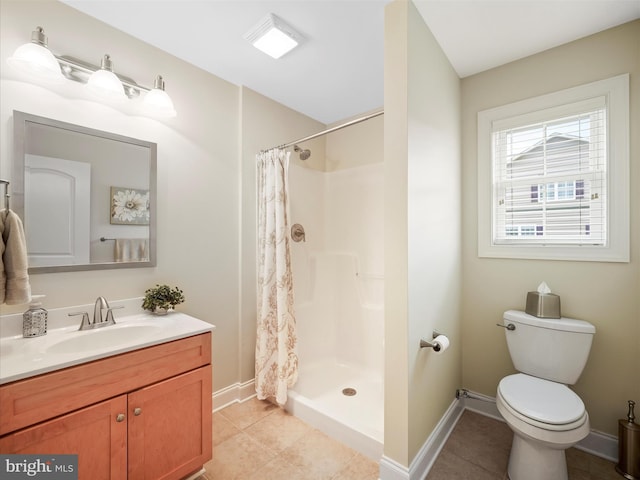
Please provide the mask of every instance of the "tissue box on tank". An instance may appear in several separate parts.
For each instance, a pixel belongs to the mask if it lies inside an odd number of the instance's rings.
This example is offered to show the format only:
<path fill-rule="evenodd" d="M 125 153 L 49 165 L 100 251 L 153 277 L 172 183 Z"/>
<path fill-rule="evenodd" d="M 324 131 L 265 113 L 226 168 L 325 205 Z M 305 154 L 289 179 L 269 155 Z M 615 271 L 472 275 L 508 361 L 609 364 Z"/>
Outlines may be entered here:
<path fill-rule="evenodd" d="M 549 293 L 540 293 L 536 291 L 526 293 L 527 295 L 525 313 L 541 318 L 549 318 L 556 319 L 561 318 L 560 297 L 557 295 Z"/>

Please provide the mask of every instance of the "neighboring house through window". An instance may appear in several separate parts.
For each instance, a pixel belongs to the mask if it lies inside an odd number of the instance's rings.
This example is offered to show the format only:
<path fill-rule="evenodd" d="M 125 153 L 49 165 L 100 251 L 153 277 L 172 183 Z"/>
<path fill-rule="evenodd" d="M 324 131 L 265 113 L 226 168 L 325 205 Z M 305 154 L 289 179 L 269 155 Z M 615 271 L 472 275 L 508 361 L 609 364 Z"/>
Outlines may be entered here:
<path fill-rule="evenodd" d="M 508 150 L 517 152 L 500 157 L 496 151 L 504 150 L 504 146 L 496 145 L 493 161 L 495 170 L 505 172 L 504 176 L 494 180 L 494 188 L 500 198 L 498 203 L 495 241 L 506 243 L 514 237 L 534 237 L 527 240 L 539 243 L 604 243 L 604 234 L 597 239 L 590 235 L 590 226 L 592 222 L 602 225 L 602 177 L 604 150 L 602 146 L 605 137 L 603 133 L 604 122 L 597 120 L 604 112 L 599 111 L 576 118 L 564 119 L 561 123 L 536 125 L 505 134 L 510 143 Z M 506 162 L 506 168 L 501 168 L 495 163 Z M 543 137 L 530 146 L 526 146 L 539 136 Z M 504 135 L 500 132 L 493 135 L 499 139 Z M 601 193 L 591 198 L 590 191 Z M 585 184 L 587 188 L 587 195 L 585 199 Z M 597 117 L 591 122 L 590 116 Z M 557 133 L 562 130 L 567 133 Z"/>

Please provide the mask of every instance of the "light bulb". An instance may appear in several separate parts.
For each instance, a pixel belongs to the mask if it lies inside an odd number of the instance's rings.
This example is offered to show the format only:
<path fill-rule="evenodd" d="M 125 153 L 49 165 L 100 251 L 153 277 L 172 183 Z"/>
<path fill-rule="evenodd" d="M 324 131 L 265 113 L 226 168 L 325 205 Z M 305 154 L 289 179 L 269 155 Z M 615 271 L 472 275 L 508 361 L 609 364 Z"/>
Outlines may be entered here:
<path fill-rule="evenodd" d="M 64 77 L 61 72 L 60 66 L 57 60 L 53 54 L 47 47 L 47 38 L 42 27 L 38 27 L 32 33 L 32 38 L 31 42 L 18 47 L 12 56 L 7 59 L 8 64 L 21 71 L 36 75 L 41 79 L 51 82 L 60 83 L 64 81 Z"/>
<path fill-rule="evenodd" d="M 303 37 L 276 15 L 269 13 L 249 31 L 243 37 L 254 45 L 253 46 L 272 57 L 278 59 L 298 45 Z"/>
<path fill-rule="evenodd" d="M 104 55 L 101 64 L 101 69 L 94 72 L 89 78 L 87 84 L 87 89 L 94 94 L 104 99 L 112 101 L 121 101 L 127 99 L 122 83 L 112 70 L 112 63 L 109 55 Z"/>
<path fill-rule="evenodd" d="M 257 48 L 275 59 L 279 58 L 297 46 L 298 42 L 290 36 L 274 27 L 269 30 L 252 44 Z"/>
<path fill-rule="evenodd" d="M 153 89 L 146 94 L 143 101 L 145 113 L 154 116 L 168 118 L 175 117 L 177 114 L 171 99 L 164 89 L 164 82 L 162 76 L 158 75 L 155 81 Z"/>

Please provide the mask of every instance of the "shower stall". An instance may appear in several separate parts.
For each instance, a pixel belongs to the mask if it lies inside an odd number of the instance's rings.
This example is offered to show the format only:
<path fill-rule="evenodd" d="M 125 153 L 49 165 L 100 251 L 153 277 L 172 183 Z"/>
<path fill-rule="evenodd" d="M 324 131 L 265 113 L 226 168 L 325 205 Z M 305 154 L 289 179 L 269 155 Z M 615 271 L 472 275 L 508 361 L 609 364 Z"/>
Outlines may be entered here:
<path fill-rule="evenodd" d="M 378 462 L 382 454 L 384 413 L 383 375 L 384 361 L 384 318 L 383 171 L 382 154 L 369 162 L 361 158 L 354 164 L 342 161 L 339 168 L 329 172 L 306 168 L 301 156 L 308 158 L 314 154 L 298 147 L 293 154 L 289 171 L 291 224 L 298 224 L 290 246 L 295 292 L 295 310 L 298 345 L 299 370 L 297 383 L 288 393 L 287 410 L 312 425 Z M 327 157 L 333 151 L 327 137 Z M 365 128 L 380 128 L 382 123 Z"/>

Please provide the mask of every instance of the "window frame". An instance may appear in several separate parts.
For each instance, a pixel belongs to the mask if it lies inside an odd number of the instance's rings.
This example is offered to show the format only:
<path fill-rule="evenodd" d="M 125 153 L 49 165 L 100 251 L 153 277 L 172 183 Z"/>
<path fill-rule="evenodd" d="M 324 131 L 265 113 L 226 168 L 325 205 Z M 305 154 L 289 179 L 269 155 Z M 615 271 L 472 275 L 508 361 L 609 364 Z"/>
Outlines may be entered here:
<path fill-rule="evenodd" d="M 611 262 L 630 262 L 630 238 L 629 123 L 629 73 L 606 79 L 478 112 L 478 172 L 477 176 L 478 198 L 478 257 L 490 258 L 533 259 Z M 551 119 L 544 111 L 556 108 L 561 109 L 566 105 L 592 99 L 604 96 L 607 112 L 607 190 L 608 194 L 607 213 L 607 241 L 605 245 L 542 245 L 496 244 L 493 238 L 493 182 L 492 131 L 495 122 L 501 123 L 522 115 L 535 115 L 540 112 L 541 120 Z M 577 188 L 574 184 L 574 194 Z"/>

